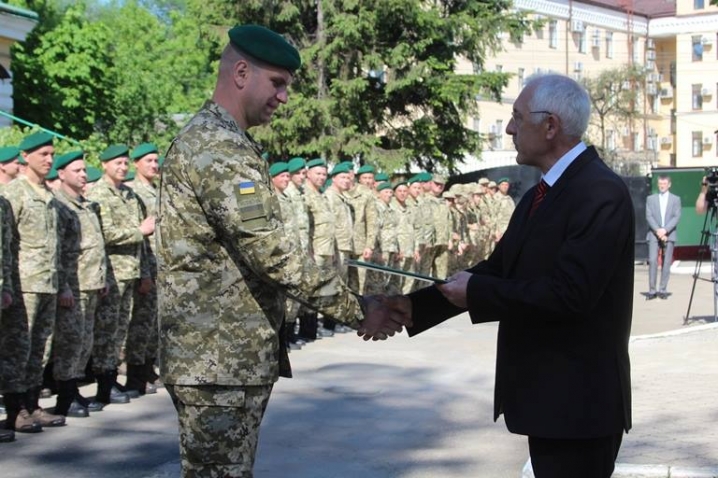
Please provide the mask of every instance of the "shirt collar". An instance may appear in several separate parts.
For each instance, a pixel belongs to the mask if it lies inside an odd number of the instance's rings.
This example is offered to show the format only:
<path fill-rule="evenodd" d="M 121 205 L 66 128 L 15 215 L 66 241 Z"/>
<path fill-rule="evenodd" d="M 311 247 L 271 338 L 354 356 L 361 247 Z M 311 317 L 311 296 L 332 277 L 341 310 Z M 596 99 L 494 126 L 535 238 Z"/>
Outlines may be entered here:
<path fill-rule="evenodd" d="M 577 157 L 587 149 L 587 147 L 584 142 L 580 142 L 561 157 L 549 170 L 542 178 L 551 188 L 558 180 L 565 171 Z"/>

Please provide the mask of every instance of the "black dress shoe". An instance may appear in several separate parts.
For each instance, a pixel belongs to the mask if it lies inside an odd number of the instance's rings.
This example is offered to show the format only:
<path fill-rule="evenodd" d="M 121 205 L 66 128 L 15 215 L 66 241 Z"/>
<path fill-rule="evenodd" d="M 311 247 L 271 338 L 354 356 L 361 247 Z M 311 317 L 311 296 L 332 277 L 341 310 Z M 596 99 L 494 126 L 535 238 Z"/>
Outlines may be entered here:
<path fill-rule="evenodd" d="M 299 350 L 303 347 L 297 343 L 288 342 L 287 347 L 290 350 Z"/>
<path fill-rule="evenodd" d="M 90 412 L 99 412 L 103 410 L 105 404 L 95 401 L 91 401 L 78 393 L 77 392 L 75 399 L 79 404 L 85 408 Z"/>
<path fill-rule="evenodd" d="M 145 394 L 156 394 L 157 392 L 157 385 L 148 382 L 145 386 Z"/>
<path fill-rule="evenodd" d="M 110 403 L 115 404 L 124 404 L 130 402 L 130 396 L 126 393 L 122 392 L 113 386 L 110 395 Z"/>
<path fill-rule="evenodd" d="M 89 417 L 89 410 L 78 402 L 79 401 L 74 400 L 71 404 L 66 414 L 67 417 L 84 418 Z"/>
<path fill-rule="evenodd" d="M 648 293 L 646 296 L 646 300 L 651 300 L 656 299 L 658 295 L 655 293 Z"/>
<path fill-rule="evenodd" d="M 130 399 L 135 399 L 140 397 L 140 393 L 138 390 L 134 389 L 130 389 L 116 382 L 114 388 L 113 386 L 112 393 L 114 393 L 116 389 L 118 393 L 122 393 L 127 395 Z"/>
<path fill-rule="evenodd" d="M 668 297 L 668 293 L 664 292 L 659 292 L 658 295 L 659 298 L 663 300 L 666 300 Z"/>

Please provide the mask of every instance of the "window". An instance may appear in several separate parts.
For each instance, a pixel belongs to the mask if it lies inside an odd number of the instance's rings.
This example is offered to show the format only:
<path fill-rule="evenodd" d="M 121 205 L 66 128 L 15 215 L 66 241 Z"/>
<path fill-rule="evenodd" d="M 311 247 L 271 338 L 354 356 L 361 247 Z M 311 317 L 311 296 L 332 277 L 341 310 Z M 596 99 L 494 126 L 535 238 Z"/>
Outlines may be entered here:
<path fill-rule="evenodd" d="M 607 149 L 611 151 L 615 150 L 616 146 L 615 130 L 610 129 L 606 131 L 607 143 Z"/>
<path fill-rule="evenodd" d="M 632 136 L 633 148 L 633 152 L 637 152 L 641 150 L 640 138 L 640 134 L 638 132 L 634 132 Z"/>
<path fill-rule="evenodd" d="M 518 81 L 519 91 L 523 88 L 525 80 L 525 69 L 523 68 L 519 68 L 518 71 L 517 79 Z"/>
<path fill-rule="evenodd" d="M 702 110 L 702 84 L 692 84 L 692 110 Z"/>
<path fill-rule="evenodd" d="M 480 123 L 480 118 L 476 117 L 473 117 L 472 121 L 473 125 L 473 130 L 477 132 L 480 132 L 481 122 Z"/>
<path fill-rule="evenodd" d="M 692 61 L 696 62 L 698 61 L 702 61 L 703 57 L 703 50 L 702 35 L 693 35 L 692 38 Z"/>
<path fill-rule="evenodd" d="M 503 66 L 499 64 L 498 63 L 495 67 L 495 71 L 498 73 L 501 73 L 503 70 Z"/>
<path fill-rule="evenodd" d="M 483 71 L 482 65 L 476 62 L 473 62 L 472 64 L 473 70 L 473 74 L 478 75 L 480 75 Z"/>
<path fill-rule="evenodd" d="M 638 44 L 639 44 L 638 40 L 639 39 L 634 37 L 631 42 L 632 60 L 634 64 L 642 62 L 641 61 L 641 59 L 639 55 L 639 51 Z"/>
<path fill-rule="evenodd" d="M 585 29 L 577 33 L 579 37 L 578 40 L 578 44 L 579 52 L 582 53 L 586 53 L 587 51 L 587 30 Z"/>
<path fill-rule="evenodd" d="M 702 157 L 703 147 L 702 132 L 698 131 L 694 131 L 692 134 L 692 157 Z"/>
<path fill-rule="evenodd" d="M 557 20 L 549 20 L 549 48 L 557 48 L 558 43 Z"/>
<path fill-rule="evenodd" d="M 704 0 L 694 0 L 694 9 L 697 10 L 704 9 L 705 5 L 703 4 L 705 3 Z"/>
<path fill-rule="evenodd" d="M 607 31 L 606 31 L 605 35 L 606 49 L 605 47 L 606 54 L 606 58 L 613 58 L 613 32 Z"/>

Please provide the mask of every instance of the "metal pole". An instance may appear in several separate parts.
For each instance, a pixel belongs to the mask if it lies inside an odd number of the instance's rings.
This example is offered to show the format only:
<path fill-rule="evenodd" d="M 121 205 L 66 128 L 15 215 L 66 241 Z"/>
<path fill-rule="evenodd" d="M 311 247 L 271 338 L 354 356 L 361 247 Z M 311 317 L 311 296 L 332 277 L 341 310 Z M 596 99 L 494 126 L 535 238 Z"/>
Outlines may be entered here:
<path fill-rule="evenodd" d="M 0 115 L 11 119 L 14 121 L 33 128 L 38 128 L 56 137 L 67 141 L 77 145 L 81 144 L 80 142 L 56 132 L 42 127 L 36 124 L 29 122 L 4 111 L 0 110 Z"/>

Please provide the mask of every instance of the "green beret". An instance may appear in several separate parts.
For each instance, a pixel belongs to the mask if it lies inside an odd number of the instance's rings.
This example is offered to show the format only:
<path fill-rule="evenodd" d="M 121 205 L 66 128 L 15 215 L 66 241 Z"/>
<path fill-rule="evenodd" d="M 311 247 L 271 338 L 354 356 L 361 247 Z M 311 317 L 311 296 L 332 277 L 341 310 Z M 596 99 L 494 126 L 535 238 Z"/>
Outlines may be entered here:
<path fill-rule="evenodd" d="M 352 172 L 352 169 L 345 163 L 341 163 L 334 167 L 329 175 L 332 177 L 338 174 L 343 173 L 347 173 L 347 174 Z"/>
<path fill-rule="evenodd" d="M 392 185 L 391 183 L 387 181 L 388 182 L 381 182 L 376 188 L 377 191 L 381 191 L 387 189 L 392 189 Z"/>
<path fill-rule="evenodd" d="M 136 174 L 134 170 L 127 172 L 123 182 L 128 182 L 134 180 Z"/>
<path fill-rule="evenodd" d="M 105 162 L 120 157 L 125 157 L 129 155 L 129 149 L 126 145 L 122 144 L 113 144 L 106 149 L 100 154 L 99 158 L 101 162 Z"/>
<path fill-rule="evenodd" d="M 369 165 L 363 165 L 358 169 L 356 174 L 359 176 L 363 174 L 374 174 L 375 170 L 373 166 Z"/>
<path fill-rule="evenodd" d="M 21 165 L 27 165 L 27 163 L 24 158 L 23 158 L 21 154 L 18 158 L 18 163 Z"/>
<path fill-rule="evenodd" d="M 158 148 L 154 144 L 150 143 L 143 143 L 134 148 L 130 156 L 131 159 L 136 161 L 144 156 L 152 153 L 157 154 L 159 153 Z"/>
<path fill-rule="evenodd" d="M 72 151 L 59 156 L 55 157 L 53 168 L 60 170 L 62 169 L 72 162 L 83 158 L 84 153 L 81 149 L 76 151 Z"/>
<path fill-rule="evenodd" d="M 400 186 L 405 186 L 407 185 L 407 181 L 401 181 L 393 185 L 394 190 L 395 189 Z"/>
<path fill-rule="evenodd" d="M 345 165 L 350 172 L 353 172 L 354 167 L 354 163 L 351 161 L 343 161 L 338 164 L 338 166 L 341 165 Z"/>
<path fill-rule="evenodd" d="M 329 180 L 328 178 L 320 189 L 320 192 L 323 193 L 331 186 L 333 181 L 332 180 L 330 177 Z"/>
<path fill-rule="evenodd" d="M 261 155 L 262 159 L 266 160 L 264 161 L 269 161 L 270 157 L 269 158 L 269 153 L 265 151 Z"/>
<path fill-rule="evenodd" d="M 48 145 L 53 143 L 53 135 L 47 132 L 43 131 L 39 131 L 31 134 L 25 137 L 22 141 L 18 147 L 22 151 L 26 152 L 34 150 L 42 146 Z"/>
<path fill-rule="evenodd" d="M 433 174 L 430 180 L 436 183 L 445 184 L 447 181 L 447 177 L 441 174 Z"/>
<path fill-rule="evenodd" d="M 161 167 L 163 166 L 165 160 L 165 156 L 161 155 L 158 158 L 158 166 Z"/>
<path fill-rule="evenodd" d="M 272 164 L 269 168 L 269 173 L 271 177 L 274 177 L 282 173 L 287 172 L 288 172 L 288 163 L 284 162 L 279 162 Z"/>
<path fill-rule="evenodd" d="M 384 173 L 379 173 L 375 175 L 375 180 L 378 182 L 382 182 L 389 181 L 390 178 L 389 178 L 388 174 Z"/>
<path fill-rule="evenodd" d="M 415 175 L 409 179 L 407 180 L 407 184 L 410 185 L 417 182 L 422 182 L 418 173 L 417 175 Z"/>
<path fill-rule="evenodd" d="M 12 146 L 9 146 L 0 148 L 0 163 L 6 163 L 14 160 L 20 156 L 20 151 L 18 147 Z"/>
<path fill-rule="evenodd" d="M 288 170 L 291 175 L 297 172 L 306 167 L 306 162 L 304 158 L 299 157 L 295 157 L 290 159 L 288 163 Z"/>
<path fill-rule="evenodd" d="M 427 182 L 432 181 L 432 174 L 427 172 L 423 172 L 418 174 L 420 183 L 421 182 Z"/>
<path fill-rule="evenodd" d="M 238 49 L 247 54 L 266 63 L 286 69 L 293 72 L 301 66 L 301 58 L 299 53 L 296 48 L 289 43 L 286 39 L 277 33 L 271 30 L 261 26 L 248 24 L 249 25 L 238 25 L 229 30 L 228 34 L 231 44 Z"/>
<path fill-rule="evenodd" d="M 320 158 L 316 158 L 307 162 L 307 169 L 310 169 L 314 167 L 319 167 L 319 166 L 323 167 L 327 167 L 327 165 L 326 161 Z"/>
<path fill-rule="evenodd" d="M 510 183 L 509 178 L 505 177 L 501 177 L 497 182 L 497 185 L 502 183 L 505 182 Z"/>
<path fill-rule="evenodd" d="M 46 180 L 54 180 L 58 178 L 58 173 L 57 169 L 53 166 L 50 170 L 45 177 Z"/>
<path fill-rule="evenodd" d="M 87 183 L 92 183 L 97 181 L 101 178 L 103 174 L 101 170 L 97 168 L 92 166 L 88 166 L 86 169 L 87 181 Z"/>

